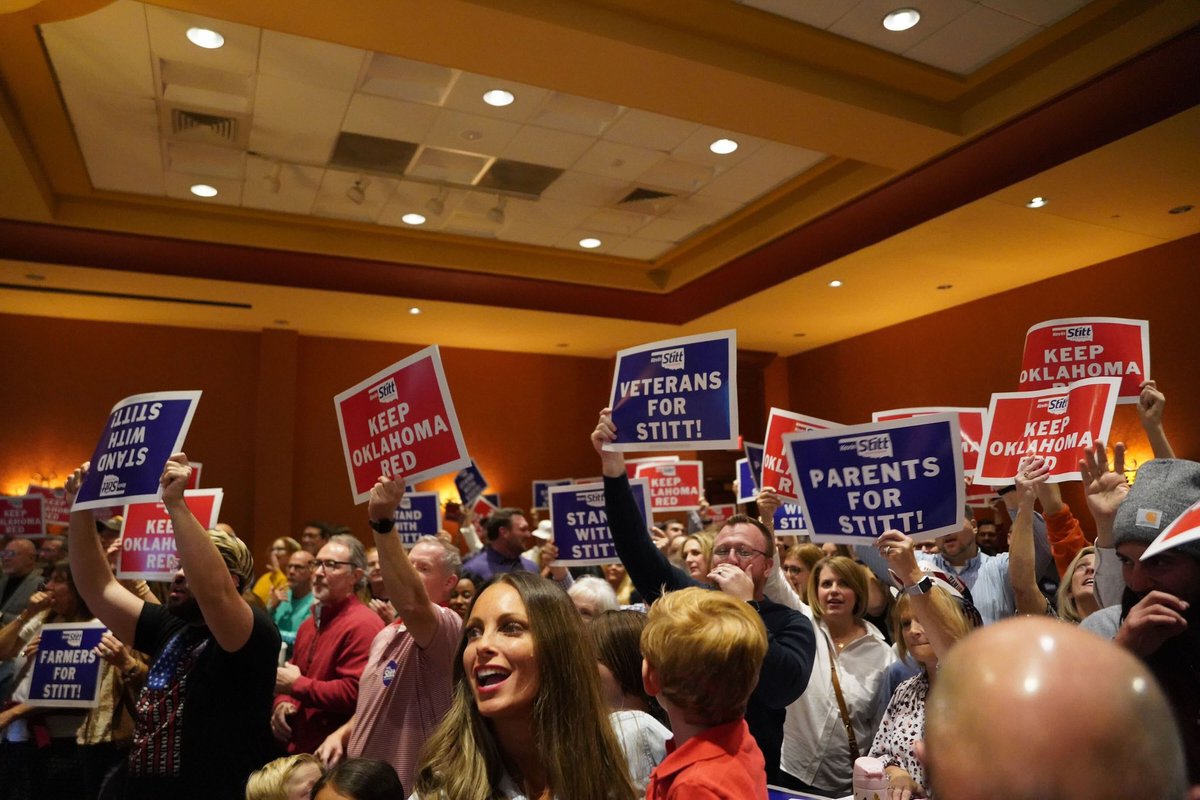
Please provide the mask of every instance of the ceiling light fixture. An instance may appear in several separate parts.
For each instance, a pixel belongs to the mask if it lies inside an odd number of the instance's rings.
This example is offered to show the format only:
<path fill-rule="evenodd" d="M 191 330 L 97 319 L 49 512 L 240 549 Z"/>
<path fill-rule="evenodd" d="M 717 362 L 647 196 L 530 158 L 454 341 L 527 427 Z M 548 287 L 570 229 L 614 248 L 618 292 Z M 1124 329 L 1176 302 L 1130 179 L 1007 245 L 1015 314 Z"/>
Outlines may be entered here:
<path fill-rule="evenodd" d="M 594 249 L 600 247 L 602 243 L 601 239 L 589 237 L 579 240 L 579 246 L 588 249 Z"/>
<path fill-rule="evenodd" d="M 417 213 L 406 213 L 401 218 L 404 223 L 409 225 L 418 226 L 423 224 L 427 221 L 424 215 Z"/>
<path fill-rule="evenodd" d="M 218 195 L 218 190 L 213 186 L 205 184 L 195 184 L 190 187 L 190 190 L 193 195 L 204 198 L 210 198 Z"/>
<path fill-rule="evenodd" d="M 443 214 L 445 210 L 445 202 L 448 192 L 446 186 L 441 186 L 437 195 L 429 199 L 426 203 L 426 210 L 435 216 L 439 216 Z"/>
<path fill-rule="evenodd" d="M 505 210 L 507 198 L 502 196 L 498 196 L 497 202 L 496 206 L 492 207 L 487 213 L 487 218 L 494 223 L 498 225 L 504 225 L 506 218 Z"/>
<path fill-rule="evenodd" d="M 891 12 L 884 17 L 882 24 L 888 31 L 899 32 L 909 30 L 917 25 L 921 18 L 921 14 L 917 9 L 911 8 L 901 8 Z"/>
<path fill-rule="evenodd" d="M 939 290 L 948 290 L 954 287 L 952 284 L 941 284 L 936 287 Z"/>
<path fill-rule="evenodd" d="M 515 100 L 514 94 L 505 90 L 499 89 L 493 89 L 483 94 L 482 98 L 486 104 L 496 107 L 503 107 L 512 104 Z"/>
<path fill-rule="evenodd" d="M 268 193 L 277 194 L 281 191 L 281 181 L 280 177 L 281 169 L 281 164 L 278 162 L 273 162 L 271 169 L 263 176 L 263 181 Z"/>
<path fill-rule="evenodd" d="M 1188 213 L 1194 209 L 1194 205 L 1183 205 L 1172 208 L 1168 212 L 1169 214 L 1174 215 L 1178 215 Z"/>
<path fill-rule="evenodd" d="M 711 143 L 709 147 L 710 151 L 716 154 L 723 155 L 733 153 L 739 146 L 737 142 L 733 140 L 725 138 L 721 138 Z"/>
<path fill-rule="evenodd" d="M 840 287 L 844 284 L 839 280 L 833 280 L 828 283 L 828 287 L 836 288 Z"/>
<path fill-rule="evenodd" d="M 222 47 L 224 43 L 224 37 L 219 33 L 210 29 L 197 27 L 192 27 L 187 30 L 186 35 L 189 41 L 195 45 L 204 49 L 216 49 Z"/>
<path fill-rule="evenodd" d="M 1035 209 L 1040 208 L 1046 205 L 1048 201 L 1043 196 L 1038 196 L 1031 199 L 1025 204 L 1027 208 Z"/>
<path fill-rule="evenodd" d="M 25 278 L 34 281 L 41 281 L 45 279 L 45 275 L 42 274 L 32 273 L 25 274 Z"/>
<path fill-rule="evenodd" d="M 352 187 L 349 188 L 346 193 L 347 198 L 357 205 L 361 205 L 365 200 L 365 187 L 369 184 L 369 180 L 360 175 L 355 181 Z"/>
<path fill-rule="evenodd" d="M 408 311 L 409 311 L 410 315 L 418 315 L 422 313 L 421 308 L 414 306 L 415 307 L 410 307 Z"/>

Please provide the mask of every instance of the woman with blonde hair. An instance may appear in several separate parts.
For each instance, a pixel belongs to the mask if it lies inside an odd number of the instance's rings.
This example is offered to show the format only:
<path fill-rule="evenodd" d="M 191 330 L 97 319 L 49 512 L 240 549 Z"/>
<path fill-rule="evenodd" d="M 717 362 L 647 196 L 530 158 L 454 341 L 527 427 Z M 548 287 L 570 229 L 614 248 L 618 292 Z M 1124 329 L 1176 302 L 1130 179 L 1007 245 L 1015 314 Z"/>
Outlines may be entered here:
<path fill-rule="evenodd" d="M 246 800 L 309 800 L 312 788 L 322 775 L 322 767 L 320 761 L 314 756 L 306 753 L 288 756 L 273 760 L 249 776 L 246 788 Z"/>
<path fill-rule="evenodd" d="M 714 535 L 708 532 L 699 532 L 688 535 L 685 539 L 682 548 L 682 555 L 685 567 L 692 578 L 701 581 L 708 581 L 707 575 L 711 572 Z"/>
<path fill-rule="evenodd" d="M 477 597 L 467 620 L 454 664 L 455 679 L 450 710 L 425 745 L 418 768 L 414 796 L 422 800 L 631 800 L 635 797 L 623 754 L 608 721 L 608 711 L 601 693 L 595 653 L 573 602 L 557 584 L 531 573 L 517 572 L 498 575 Z"/>

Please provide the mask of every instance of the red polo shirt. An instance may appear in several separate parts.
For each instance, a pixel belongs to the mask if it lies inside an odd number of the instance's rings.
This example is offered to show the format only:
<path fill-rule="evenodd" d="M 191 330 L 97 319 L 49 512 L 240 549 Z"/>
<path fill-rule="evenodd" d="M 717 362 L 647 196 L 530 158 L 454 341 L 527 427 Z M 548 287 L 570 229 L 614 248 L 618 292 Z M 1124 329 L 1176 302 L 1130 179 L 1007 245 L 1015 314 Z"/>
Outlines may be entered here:
<path fill-rule="evenodd" d="M 764 759 L 743 718 L 732 722 L 710 728 L 692 737 L 675 750 L 673 742 L 667 742 L 668 755 L 655 769 L 650 778 L 646 795 L 647 800 L 767 800 L 767 784 Z"/>

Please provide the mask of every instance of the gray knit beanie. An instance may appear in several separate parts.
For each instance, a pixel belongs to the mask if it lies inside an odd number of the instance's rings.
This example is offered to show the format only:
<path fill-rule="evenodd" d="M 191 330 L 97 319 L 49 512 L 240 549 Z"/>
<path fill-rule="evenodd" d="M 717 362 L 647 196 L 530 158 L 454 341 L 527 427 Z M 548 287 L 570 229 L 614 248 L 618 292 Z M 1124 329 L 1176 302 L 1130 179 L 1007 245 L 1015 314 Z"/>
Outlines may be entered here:
<path fill-rule="evenodd" d="M 1114 523 L 1115 546 L 1130 542 L 1149 544 L 1188 508 L 1200 499 L 1200 463 L 1178 459 L 1154 459 L 1142 465 L 1138 470 L 1135 481 L 1126 498 L 1118 510 Z M 1176 550 L 1200 559 L 1200 540 L 1177 546 Z"/>

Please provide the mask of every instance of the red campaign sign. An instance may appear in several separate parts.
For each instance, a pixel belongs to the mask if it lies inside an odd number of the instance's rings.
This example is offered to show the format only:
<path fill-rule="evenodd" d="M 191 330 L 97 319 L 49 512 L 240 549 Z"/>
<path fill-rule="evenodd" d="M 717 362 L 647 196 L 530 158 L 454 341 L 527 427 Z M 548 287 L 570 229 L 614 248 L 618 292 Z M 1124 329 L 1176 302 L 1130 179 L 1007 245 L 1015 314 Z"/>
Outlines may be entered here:
<path fill-rule="evenodd" d="M 43 513 L 43 497 L 39 494 L 29 494 L 22 496 L 0 496 L 0 537 L 41 537 L 46 535 Z"/>
<path fill-rule="evenodd" d="M 995 487 L 971 483 L 966 486 L 966 505 L 975 508 L 991 508 L 993 501 L 999 497 L 994 488 Z"/>
<path fill-rule="evenodd" d="M 649 485 L 652 511 L 683 511 L 698 510 L 703 493 L 703 463 L 698 461 L 680 461 L 673 463 L 645 463 L 638 465 L 636 478 L 648 479 Z"/>
<path fill-rule="evenodd" d="M 1135 403 L 1140 395 L 1140 384 L 1151 378 L 1148 321 L 1101 317 L 1048 320 L 1027 330 L 1018 390 L 1025 391 L 1062 387 L 1085 378 L 1116 377 L 1121 379 L 1117 402 Z"/>
<path fill-rule="evenodd" d="M 762 471 L 758 484 L 760 488 L 772 487 L 782 499 L 800 505 L 800 499 L 794 484 L 783 440 L 784 435 L 791 433 L 814 430 L 825 430 L 842 426 L 838 423 L 802 415 L 776 408 L 771 408 L 764 437 Z"/>
<path fill-rule="evenodd" d="M 194 490 L 200 488 L 200 476 L 203 465 L 201 462 L 191 461 L 190 458 L 188 464 L 192 467 L 192 471 L 185 489 L 188 490 Z"/>
<path fill-rule="evenodd" d="M 476 500 L 472 507 L 472 512 L 477 519 L 482 520 L 486 520 L 494 511 L 499 510 L 497 506 L 489 501 L 481 495 Z"/>
<path fill-rule="evenodd" d="M 1200 539 L 1200 501 L 1187 509 L 1158 536 L 1142 554 L 1141 560 L 1145 560 L 1165 550 Z M 1160 512 L 1155 510 L 1138 509 L 1138 522 Z"/>
<path fill-rule="evenodd" d="M 736 514 L 736 506 L 731 504 L 709 506 L 709 514 L 711 518 L 710 526 L 719 529 L 724 525 L 727 520 Z"/>
<path fill-rule="evenodd" d="M 1120 382 L 1119 378 L 1094 378 L 1077 382 L 1063 388 L 1036 391 L 993 394 L 984 433 L 984 442 L 974 479 L 975 484 L 998 486 L 1011 484 L 1018 470 L 1020 458 L 1024 455 L 1040 455 L 1046 458 L 1051 468 L 1049 483 L 1082 479 L 1077 465 L 1084 451 L 1098 440 L 1107 441 Z"/>
<path fill-rule="evenodd" d="M 356 504 L 367 501 L 372 487 L 381 475 L 400 476 L 410 485 L 467 467 L 470 463 L 444 373 L 437 345 L 432 345 L 381 371 L 336 396 L 334 400 L 348 474 Z"/>
<path fill-rule="evenodd" d="M 667 456 L 663 456 L 628 459 L 625 462 L 627 477 L 631 480 L 635 478 L 639 467 L 644 464 L 678 463 L 681 458 L 677 455 L 671 455 Z"/>
<path fill-rule="evenodd" d="M 873 412 L 871 422 L 881 422 L 939 413 L 956 413 L 958 417 L 963 456 L 964 474 L 969 477 L 974 474 L 974 466 L 978 458 L 982 442 L 985 417 L 987 412 L 987 408 L 957 407 L 920 407 Z"/>
<path fill-rule="evenodd" d="M 127 505 L 122 525 L 121 548 L 117 563 L 117 578 L 128 579 L 171 581 L 178 566 L 176 543 L 170 517 L 163 502 L 141 502 Z M 217 523 L 223 493 L 222 489 L 185 490 L 185 503 L 203 527 L 210 529 Z"/>
<path fill-rule="evenodd" d="M 65 493 L 63 489 L 55 489 L 45 486 L 28 484 L 27 495 L 40 495 L 43 499 L 43 517 L 45 524 L 65 527 L 69 525 L 70 509 L 65 499 Z"/>

